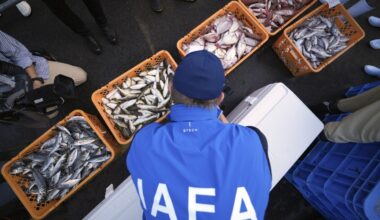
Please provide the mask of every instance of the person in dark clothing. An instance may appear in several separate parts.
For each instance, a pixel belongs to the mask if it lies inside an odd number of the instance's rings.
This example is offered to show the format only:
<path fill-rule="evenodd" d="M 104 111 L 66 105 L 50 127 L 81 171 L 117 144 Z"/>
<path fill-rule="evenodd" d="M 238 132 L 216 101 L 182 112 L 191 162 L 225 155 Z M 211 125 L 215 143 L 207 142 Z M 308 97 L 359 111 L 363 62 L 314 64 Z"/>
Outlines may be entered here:
<path fill-rule="evenodd" d="M 42 0 L 48 7 L 61 21 L 75 32 L 83 37 L 87 43 L 90 50 L 97 54 L 102 54 L 102 48 L 100 44 L 91 32 L 86 26 L 82 20 L 71 10 L 65 0 Z M 108 24 L 107 19 L 104 12 L 99 0 L 82 0 L 94 18 L 97 24 L 100 28 L 109 42 L 112 44 L 117 44 L 117 36 L 116 31 L 111 28 Z"/>
<path fill-rule="evenodd" d="M 163 11 L 163 7 L 161 1 L 162 0 L 150 0 L 151 7 L 152 11 L 156 12 L 158 13 Z M 197 0 L 183 0 L 181 1 L 190 2 L 194 2 Z"/>

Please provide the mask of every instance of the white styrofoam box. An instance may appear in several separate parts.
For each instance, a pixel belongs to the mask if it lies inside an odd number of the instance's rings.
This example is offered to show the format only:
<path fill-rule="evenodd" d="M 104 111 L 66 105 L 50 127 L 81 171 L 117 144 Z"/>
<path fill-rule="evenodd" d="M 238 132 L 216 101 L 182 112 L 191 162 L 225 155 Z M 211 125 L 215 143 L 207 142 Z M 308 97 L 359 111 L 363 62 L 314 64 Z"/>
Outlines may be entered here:
<path fill-rule="evenodd" d="M 142 213 L 143 213 L 138 195 L 132 180 L 130 176 L 125 180 L 117 187 L 115 191 L 108 196 L 91 211 L 83 220 L 103 220 L 107 219 L 118 220 L 137 220 L 142 219 Z"/>
<path fill-rule="evenodd" d="M 228 121 L 232 123 L 236 123 L 245 126 L 253 126 L 258 128 L 266 137 L 268 144 L 268 155 L 272 172 L 272 189 L 281 179 L 323 129 L 323 124 L 307 107 L 295 94 L 282 83 L 275 83 L 266 86 L 252 93 L 235 108 L 227 117 Z"/>

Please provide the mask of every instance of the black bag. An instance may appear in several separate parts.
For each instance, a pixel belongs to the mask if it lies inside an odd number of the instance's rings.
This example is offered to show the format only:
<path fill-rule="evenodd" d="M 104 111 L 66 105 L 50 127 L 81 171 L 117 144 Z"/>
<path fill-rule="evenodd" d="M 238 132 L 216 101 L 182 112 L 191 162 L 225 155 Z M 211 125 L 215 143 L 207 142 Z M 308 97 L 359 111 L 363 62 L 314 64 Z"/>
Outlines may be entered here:
<path fill-rule="evenodd" d="M 62 75 L 59 75 L 55 77 L 53 85 L 47 85 L 35 90 L 33 90 L 27 93 L 23 104 L 32 107 L 36 108 L 38 111 L 42 112 L 47 115 L 51 114 L 52 111 L 58 110 L 58 107 L 64 103 L 64 99 L 69 99 L 75 97 L 75 87 L 73 79 Z"/>

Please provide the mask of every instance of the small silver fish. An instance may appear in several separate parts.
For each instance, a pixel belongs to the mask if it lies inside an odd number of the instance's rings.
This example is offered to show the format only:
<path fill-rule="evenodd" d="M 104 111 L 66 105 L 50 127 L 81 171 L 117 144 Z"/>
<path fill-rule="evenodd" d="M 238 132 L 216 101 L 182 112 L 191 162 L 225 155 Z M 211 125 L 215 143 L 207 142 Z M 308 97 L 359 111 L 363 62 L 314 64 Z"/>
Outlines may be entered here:
<path fill-rule="evenodd" d="M 96 141 L 97 139 L 93 137 L 88 137 L 80 139 L 74 141 L 73 145 L 75 146 L 86 145 L 90 144 Z"/>
<path fill-rule="evenodd" d="M 93 163 L 100 163 L 106 161 L 110 158 L 110 155 L 108 154 L 104 155 L 103 155 L 95 157 L 89 159 L 88 162 Z"/>

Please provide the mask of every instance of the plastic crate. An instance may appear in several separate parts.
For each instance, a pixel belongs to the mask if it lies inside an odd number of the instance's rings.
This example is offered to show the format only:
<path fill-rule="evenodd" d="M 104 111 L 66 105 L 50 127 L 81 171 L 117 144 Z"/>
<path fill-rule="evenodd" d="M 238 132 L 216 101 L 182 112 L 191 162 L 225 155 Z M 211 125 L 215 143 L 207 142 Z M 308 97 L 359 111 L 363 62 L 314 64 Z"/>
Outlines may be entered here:
<path fill-rule="evenodd" d="M 28 146 L 16 156 L 9 161 L 2 167 L 1 172 L 7 182 L 27 210 L 34 219 L 41 219 L 45 217 L 57 207 L 75 193 L 113 161 L 117 153 L 117 149 L 115 148 L 117 144 L 110 134 L 95 116 L 85 113 L 80 110 L 75 110 L 64 119 L 56 124 L 65 125 L 68 119 L 69 119 L 73 116 L 83 116 L 87 122 L 107 148 L 111 154 L 110 159 L 104 163 L 87 177 L 80 182 L 80 183 L 61 199 L 37 204 L 36 199 L 36 195 L 29 195 L 25 194 L 20 185 L 26 184 L 30 180 L 14 175 L 10 175 L 9 172 L 14 162 L 18 161 L 28 154 L 40 147 L 40 145 L 48 139 L 55 135 L 55 127 L 51 128 Z"/>
<path fill-rule="evenodd" d="M 353 143 L 343 144 L 338 144 L 320 141 L 316 145 L 304 159 L 296 167 L 292 169 L 292 177 L 287 176 L 290 180 L 307 200 L 323 215 L 329 219 L 366 219 L 364 202 L 369 194 L 380 180 L 380 143 L 360 144 Z M 348 114 L 332 115 L 325 117 L 324 122 L 340 120 Z M 369 202 L 370 206 L 375 204 Z"/>
<path fill-rule="evenodd" d="M 338 5 L 333 8 L 329 8 L 328 4 L 325 3 L 301 19 L 285 29 L 283 33 L 273 45 L 274 50 L 290 71 L 295 76 L 301 76 L 313 73 L 319 72 L 329 64 L 331 63 L 352 47 L 362 39 L 364 38 L 365 34 L 363 30 L 355 20 L 341 4 Z M 336 23 L 341 32 L 350 39 L 347 44 L 347 47 L 333 56 L 323 61 L 323 63 L 317 68 L 313 68 L 310 63 L 299 50 L 293 41 L 288 36 L 291 32 L 293 30 L 299 26 L 308 19 L 317 15 L 321 15 L 325 17 L 336 17 Z"/>
<path fill-rule="evenodd" d="M 354 148 L 346 157 L 342 163 L 334 172 L 324 185 L 324 194 L 334 206 L 338 208 L 342 213 L 348 213 L 348 218 L 353 216 L 358 217 L 358 216 L 354 209 L 349 207 L 346 203 L 346 194 L 352 185 L 355 181 L 367 168 L 372 166 L 369 164 L 375 163 L 379 163 L 380 151 L 380 143 L 376 143 L 372 144 L 356 144 Z M 368 178 L 360 178 L 364 180 Z"/>
<path fill-rule="evenodd" d="M 136 76 L 139 73 L 151 67 L 156 65 L 165 60 L 171 65 L 173 70 L 177 69 L 177 64 L 168 51 L 162 50 L 155 54 L 151 58 L 147 59 L 121 75 L 93 93 L 91 98 L 93 103 L 100 114 L 113 135 L 119 144 L 126 146 L 133 140 L 133 136 L 127 139 L 123 136 L 121 132 L 116 126 L 114 122 L 109 117 L 108 113 L 106 113 L 105 109 L 102 103 L 102 98 L 106 96 L 108 93 L 116 88 L 116 86 L 121 85 L 128 78 Z M 168 113 L 163 116 L 156 121 L 159 122 L 165 119 Z"/>
<path fill-rule="evenodd" d="M 369 194 L 365 200 L 364 205 L 364 209 L 366 216 L 369 219 L 380 219 L 380 204 L 379 200 L 380 190 L 380 182 L 377 183 L 377 184 Z"/>
<path fill-rule="evenodd" d="M 298 17 L 303 13 L 317 2 L 317 0 L 312 0 L 302 8 L 299 9 L 293 16 L 277 29 L 276 30 L 272 32 L 268 31 L 262 23 L 257 20 L 257 21 L 268 34 L 270 36 L 274 36 L 291 23 Z M 248 6 L 243 3 L 242 0 L 237 0 L 243 5 L 244 5 L 245 10 L 247 10 L 251 15 L 253 17 L 256 19 L 257 19 L 255 15 L 249 10 Z"/>
<path fill-rule="evenodd" d="M 313 148 L 300 164 L 294 169 L 293 176 L 293 181 L 296 187 L 301 193 L 307 201 L 313 205 L 322 215 L 331 219 L 336 217 L 330 207 L 323 203 L 309 188 L 306 183 L 307 179 L 312 173 L 315 168 L 319 163 L 327 154 L 331 149 L 328 142 L 319 141 Z"/>
<path fill-rule="evenodd" d="M 377 162 L 376 160 L 377 165 L 371 173 L 371 171 L 367 172 L 370 173 L 366 179 L 363 178 L 367 177 L 365 175 L 361 176 L 364 177 L 357 182 L 358 186 L 362 182 L 363 182 L 360 187 L 358 187 L 354 186 L 351 191 L 356 191 L 355 195 L 354 195 L 352 203 L 355 210 L 358 214 L 360 217 L 365 218 L 364 205 L 364 203 L 366 199 L 369 194 L 380 181 L 380 167 L 379 158 L 377 158 Z M 378 198 L 379 200 L 379 194 L 378 196 L 377 194 Z"/>
<path fill-rule="evenodd" d="M 376 81 L 376 82 L 369 83 L 358 86 L 353 87 L 349 88 L 347 92 L 345 94 L 346 97 L 351 97 L 364 92 L 378 86 L 380 86 L 380 81 Z"/>
<path fill-rule="evenodd" d="M 289 172 L 286 177 L 300 192 L 308 202 L 314 206 L 322 215 L 329 219 L 380 219 L 380 206 L 379 202 L 380 188 L 380 143 L 362 144 L 338 144 L 319 141 L 302 161 L 299 161 Z M 380 85 L 380 81 L 350 88 L 345 95 L 349 97 L 365 92 L 370 89 Z M 324 122 L 338 121 L 350 114 L 349 113 L 338 115 L 329 115 L 324 118 Z M 340 158 L 339 166 L 334 167 L 331 161 L 335 157 Z M 310 187 L 314 182 L 315 186 Z"/>
<path fill-rule="evenodd" d="M 307 179 L 306 183 L 308 187 L 326 206 L 330 207 L 330 209 L 335 215 L 339 219 L 349 219 L 351 215 L 346 212 L 342 211 L 343 208 L 336 206 L 329 201 L 329 195 L 325 194 L 325 189 L 324 187 L 329 178 L 331 177 L 335 170 L 343 166 L 343 161 L 346 159 L 347 155 L 351 153 L 358 144 L 335 144 L 329 143 L 331 149 L 325 157 L 321 161 L 312 172 Z"/>
<path fill-rule="evenodd" d="M 308 202 L 313 205 L 313 207 L 317 209 L 321 214 L 327 218 L 332 219 L 337 218 L 336 214 L 332 208 L 332 207 L 325 203 L 312 192 L 306 184 L 307 179 L 313 172 L 320 162 L 329 152 L 332 148 L 329 142 L 319 141 L 302 161 L 300 161 L 298 166 L 294 170 L 292 174 L 292 181 L 296 187 Z M 329 115 L 324 118 L 324 122 L 335 121 L 340 120 L 348 114 L 342 115 Z"/>
<path fill-rule="evenodd" d="M 195 28 L 188 34 L 182 38 L 177 42 L 177 48 L 181 57 L 184 57 L 186 54 L 182 48 L 184 44 L 188 44 L 200 36 L 201 33 L 219 17 L 231 12 L 241 21 L 246 25 L 252 29 L 254 33 L 255 33 L 262 38 L 261 42 L 250 52 L 244 56 L 236 63 L 231 67 L 225 71 L 225 75 L 228 75 L 230 73 L 262 46 L 263 46 L 265 42 L 269 39 L 267 32 L 263 29 L 257 20 L 252 16 L 250 14 L 247 10 L 245 10 L 243 5 L 236 1 L 232 1 L 215 13 Z"/>

